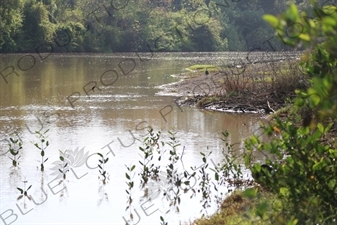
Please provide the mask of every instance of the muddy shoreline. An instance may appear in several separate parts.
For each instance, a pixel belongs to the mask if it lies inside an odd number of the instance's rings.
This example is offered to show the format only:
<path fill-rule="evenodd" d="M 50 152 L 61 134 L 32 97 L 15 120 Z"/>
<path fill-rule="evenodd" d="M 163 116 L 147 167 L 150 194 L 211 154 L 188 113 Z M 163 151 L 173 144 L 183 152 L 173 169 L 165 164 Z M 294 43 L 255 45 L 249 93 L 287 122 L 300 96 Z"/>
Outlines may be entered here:
<path fill-rule="evenodd" d="M 270 114 L 286 106 L 286 99 L 291 99 L 296 96 L 294 92 L 278 91 L 266 88 L 266 89 L 247 92 L 229 93 L 224 86 L 222 82 L 224 75 L 222 72 L 212 72 L 207 75 L 205 75 L 204 71 L 195 71 L 182 74 L 172 75 L 181 79 L 180 81 L 156 87 L 162 90 L 156 94 L 167 96 L 175 96 L 177 97 L 175 101 L 177 105 L 185 105 L 201 109 L 234 113 L 249 113 Z M 266 64 L 260 64 L 259 67 L 266 67 Z"/>

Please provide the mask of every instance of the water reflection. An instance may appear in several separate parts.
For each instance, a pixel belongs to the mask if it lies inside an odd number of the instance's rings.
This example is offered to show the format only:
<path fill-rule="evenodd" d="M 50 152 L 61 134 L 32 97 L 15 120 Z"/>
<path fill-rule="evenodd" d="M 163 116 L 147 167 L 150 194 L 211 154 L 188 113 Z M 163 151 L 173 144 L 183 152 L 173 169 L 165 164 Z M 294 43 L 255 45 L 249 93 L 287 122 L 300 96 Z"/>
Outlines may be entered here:
<path fill-rule="evenodd" d="M 20 70 L 17 65 L 18 59 L 23 55 L 0 55 L 0 69 L 12 66 L 17 74 L 8 75 L 5 80 L 0 76 L 0 114 L 1 140 L 8 138 L 12 132 L 17 132 L 24 145 L 19 172 L 14 172 L 6 153 L 7 143 L 2 140 L 0 153 L 1 179 L 1 212 L 11 208 L 19 215 L 14 224 L 31 223 L 64 223 L 95 224 L 106 223 L 123 224 L 126 203 L 125 165 L 139 165 L 139 147 L 149 126 L 162 131 L 164 136 L 168 137 L 167 131 L 172 130 L 177 131 L 177 138 L 185 148 L 184 167 L 198 166 L 202 164 L 200 152 L 212 152 L 212 158 L 215 163 L 222 161 L 224 144 L 220 139 L 222 131 L 229 130 L 231 143 L 239 143 L 258 129 L 259 115 L 227 114 L 218 112 L 202 111 L 187 107 L 177 107 L 174 97 L 155 95 L 159 91 L 156 86 L 178 80 L 169 75 L 185 72 L 185 68 L 195 63 L 219 64 L 232 55 L 225 53 L 159 53 L 153 56 L 149 53 L 141 55 L 143 61 L 139 60 L 138 55 L 131 54 L 73 54 L 69 55 L 53 54 L 43 60 L 37 60 L 33 66 L 33 57 L 26 57 L 20 63 L 21 68 L 32 68 L 25 71 Z M 84 147 L 89 154 L 97 152 L 109 153 L 109 162 L 105 165 L 110 174 L 110 181 L 104 186 L 98 178 L 97 159 L 88 159 L 89 167 L 84 164 L 67 174 L 67 178 L 58 185 L 51 174 L 53 163 L 59 159 L 59 151 L 72 150 Z M 33 210 L 23 216 L 16 207 L 17 188 L 23 176 L 32 184 L 32 195 L 37 203 L 45 202 L 39 205 L 32 205 Z M 197 199 L 189 200 L 189 195 L 183 197 L 180 214 L 171 216 L 169 223 L 178 224 L 178 220 L 187 221 L 200 216 L 200 205 Z M 46 155 L 49 159 L 45 166 L 46 172 L 41 174 L 39 168 L 40 153 L 33 144 L 36 140 L 35 130 L 48 130 L 50 146 L 46 151 Z M 149 217 L 141 209 L 143 193 L 134 192 L 135 208 L 142 218 L 139 224 L 158 224 L 159 220 L 160 210 Z M 155 207 L 166 207 L 159 201 Z M 48 194 L 48 200 L 45 196 L 42 189 Z M 139 181 L 134 185 L 138 190 Z M 12 71 L 8 68 L 6 74 Z"/>

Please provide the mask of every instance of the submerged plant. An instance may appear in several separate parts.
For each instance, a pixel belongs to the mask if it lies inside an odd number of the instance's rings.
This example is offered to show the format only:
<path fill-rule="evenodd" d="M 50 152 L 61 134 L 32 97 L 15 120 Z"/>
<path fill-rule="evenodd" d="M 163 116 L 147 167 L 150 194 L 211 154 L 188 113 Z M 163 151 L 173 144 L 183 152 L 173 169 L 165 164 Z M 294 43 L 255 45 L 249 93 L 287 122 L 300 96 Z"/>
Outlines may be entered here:
<path fill-rule="evenodd" d="M 105 166 L 104 165 L 108 162 L 109 158 L 105 158 L 101 153 L 97 153 L 101 158 L 99 160 L 99 164 L 98 164 L 100 176 L 98 177 L 101 178 L 103 182 L 103 184 L 107 184 L 106 183 L 107 178 L 109 181 L 109 175 L 105 169 Z"/>
<path fill-rule="evenodd" d="M 211 152 L 206 155 L 205 153 L 201 152 L 199 153 L 202 155 L 203 165 L 199 170 L 200 176 L 199 183 L 200 189 L 198 189 L 198 192 L 201 192 L 202 196 L 202 200 L 201 201 L 203 208 L 203 210 L 205 210 L 211 206 L 210 203 L 212 199 L 211 198 L 211 180 L 208 172 L 206 172 L 206 168 L 207 169 L 209 164 L 208 164 L 207 160 L 209 156 L 210 156 L 212 152 Z"/>
<path fill-rule="evenodd" d="M 142 152 L 143 162 L 139 161 L 141 165 L 142 169 L 141 176 L 141 183 L 142 189 L 147 184 L 150 178 L 157 179 L 159 173 L 160 165 L 156 166 L 154 165 L 153 160 L 154 162 L 153 156 L 154 158 L 155 149 L 160 154 L 160 147 L 159 141 L 161 133 L 160 131 L 155 134 L 152 128 L 150 128 L 148 132 L 149 132 L 147 137 L 143 141 L 145 146 L 143 147 L 139 147 L 139 150 Z M 161 154 L 160 156 L 159 154 L 158 160 L 159 162 L 161 159 Z M 163 141 L 162 143 L 161 142 L 162 146 L 164 145 Z"/>
<path fill-rule="evenodd" d="M 160 221 L 161 221 L 160 225 L 168 225 L 168 222 L 165 222 L 165 220 L 161 215 L 160 217 Z"/>
<path fill-rule="evenodd" d="M 9 151 L 13 158 L 9 157 L 12 161 L 13 168 L 18 166 L 18 160 L 19 160 L 21 156 L 20 155 L 20 151 L 22 148 L 22 141 L 21 143 L 20 139 L 13 139 L 11 136 L 9 144 Z"/>
<path fill-rule="evenodd" d="M 45 153 L 45 149 L 49 146 L 49 142 L 47 141 L 46 140 L 47 137 L 45 136 L 49 129 L 42 133 L 38 131 L 36 131 L 37 137 L 39 139 L 39 143 L 34 143 L 34 146 L 40 150 L 41 152 L 41 171 L 44 171 L 44 164 L 48 159 L 49 158 L 44 159 Z"/>
<path fill-rule="evenodd" d="M 147 137 L 143 140 L 144 147 L 138 147 L 142 153 L 143 160 L 138 162 L 141 164 L 141 173 L 139 174 L 141 177 L 141 188 L 146 190 L 144 195 L 150 200 L 154 200 L 162 194 L 169 203 L 169 207 L 174 207 L 175 211 L 179 212 L 179 205 L 181 201 L 180 197 L 182 192 L 187 193 L 190 189 L 190 179 L 195 177 L 195 172 L 192 176 L 184 169 L 184 165 L 181 158 L 183 157 L 185 148 L 179 148 L 181 144 L 179 142 L 176 138 L 176 133 L 168 131 L 169 140 L 165 142 L 160 140 L 161 136 L 161 132 L 159 130 L 156 134 L 150 127 Z M 165 170 L 161 170 L 161 160 L 165 159 Z M 181 162 L 184 172 L 179 171 L 178 165 Z M 168 150 L 163 148 L 169 146 Z"/>
<path fill-rule="evenodd" d="M 21 188 L 17 187 L 17 188 L 20 192 L 20 196 L 16 199 L 19 200 L 24 197 L 27 197 L 30 201 L 31 199 L 28 195 L 28 191 L 32 186 L 31 184 L 26 190 L 26 183 L 29 182 L 25 180 L 24 182 L 23 180 L 24 186 L 25 187 Z"/>
<path fill-rule="evenodd" d="M 57 161 L 51 164 L 55 164 L 55 166 L 50 170 L 54 170 L 54 172 L 50 175 L 57 175 L 59 177 L 63 177 L 61 178 L 66 179 L 66 173 L 69 172 L 70 169 L 69 164 L 69 158 L 68 160 L 69 155 L 66 155 L 66 153 L 67 151 L 64 152 L 60 151 L 59 161 Z"/>
<path fill-rule="evenodd" d="M 128 190 L 126 190 L 126 192 L 128 195 L 128 201 L 127 199 L 128 207 L 127 205 L 126 210 L 130 208 L 133 201 L 132 198 L 132 190 L 134 187 L 134 181 L 132 179 L 133 177 L 132 172 L 135 168 L 137 166 L 133 165 L 130 167 L 126 166 L 126 167 L 128 171 L 129 172 L 125 174 L 128 181 L 126 183 L 128 186 Z"/>

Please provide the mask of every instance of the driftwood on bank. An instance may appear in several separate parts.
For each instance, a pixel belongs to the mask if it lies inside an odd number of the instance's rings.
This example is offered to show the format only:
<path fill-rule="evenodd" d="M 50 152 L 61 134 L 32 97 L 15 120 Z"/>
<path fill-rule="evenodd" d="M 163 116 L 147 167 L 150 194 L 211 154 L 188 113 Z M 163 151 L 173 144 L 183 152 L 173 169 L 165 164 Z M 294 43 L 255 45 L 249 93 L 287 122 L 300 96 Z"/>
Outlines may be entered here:
<path fill-rule="evenodd" d="M 219 111 L 237 113 L 255 113 L 268 114 L 275 113 L 275 111 L 271 106 L 268 100 L 267 99 L 267 104 L 263 104 L 262 105 L 260 101 L 255 102 L 257 105 L 253 106 L 254 102 L 250 103 L 251 104 L 240 103 L 240 99 L 238 99 L 232 100 L 234 99 L 227 101 L 215 101 L 200 105 L 199 106 L 198 108 L 203 109 Z M 196 96 L 194 97 L 193 97 L 178 101 L 177 102 L 178 105 L 185 105 L 195 107 L 199 104 L 197 103 L 202 100 L 203 96 Z M 234 101 L 237 100 L 236 102 Z"/>

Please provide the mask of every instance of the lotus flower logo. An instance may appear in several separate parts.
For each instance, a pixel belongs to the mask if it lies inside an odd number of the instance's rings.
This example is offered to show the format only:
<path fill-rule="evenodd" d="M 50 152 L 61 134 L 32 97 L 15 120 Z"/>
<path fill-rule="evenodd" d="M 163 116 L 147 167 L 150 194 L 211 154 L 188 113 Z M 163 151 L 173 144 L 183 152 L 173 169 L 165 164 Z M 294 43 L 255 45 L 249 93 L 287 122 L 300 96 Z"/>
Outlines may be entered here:
<path fill-rule="evenodd" d="M 173 184 L 172 184 L 168 182 L 167 173 L 165 172 L 160 172 L 157 178 L 158 179 L 151 179 L 145 186 L 145 190 L 147 190 L 147 198 L 152 201 L 152 200 L 156 199 L 160 196 L 161 192 L 163 196 L 169 197 L 169 194 L 173 187 Z"/>
<path fill-rule="evenodd" d="M 193 176 L 185 176 L 184 173 L 179 173 L 170 178 L 166 172 L 160 172 L 157 178 L 155 179 L 151 179 L 145 186 L 145 191 L 146 189 L 145 195 L 149 200 L 153 200 L 157 198 L 162 194 L 162 197 L 166 197 L 167 200 L 172 200 L 177 193 L 178 188 L 182 191 L 186 192 L 191 189 L 196 185 L 197 181 L 195 177 Z"/>
<path fill-rule="evenodd" d="M 52 175 L 56 175 L 58 179 L 59 178 L 63 177 L 64 180 L 66 176 L 66 173 L 70 171 L 69 170 L 73 168 L 80 167 L 85 164 L 89 154 L 89 152 L 84 152 L 84 147 L 81 149 L 77 148 L 73 151 L 74 150 L 67 150 L 64 152 L 60 151 L 60 155 L 59 160 L 52 163 L 54 167 L 50 169 L 54 171 L 50 174 Z"/>

